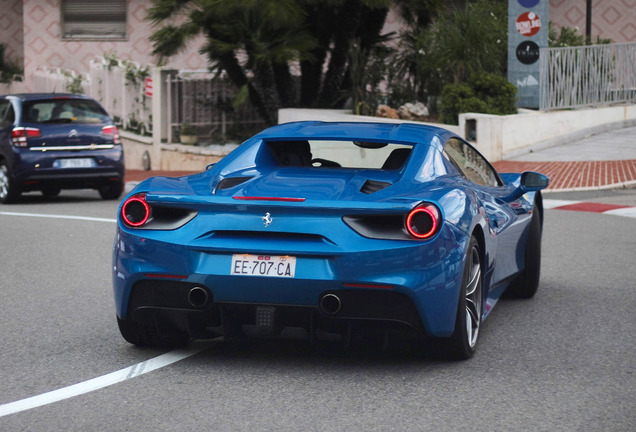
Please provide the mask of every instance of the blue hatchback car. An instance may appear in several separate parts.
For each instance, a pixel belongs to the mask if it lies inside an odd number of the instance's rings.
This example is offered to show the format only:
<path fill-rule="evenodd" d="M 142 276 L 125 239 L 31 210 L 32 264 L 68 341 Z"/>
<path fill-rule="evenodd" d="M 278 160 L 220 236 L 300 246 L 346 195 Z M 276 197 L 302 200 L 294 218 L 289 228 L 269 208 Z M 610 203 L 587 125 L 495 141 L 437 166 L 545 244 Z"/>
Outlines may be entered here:
<path fill-rule="evenodd" d="M 56 196 L 63 189 L 97 189 L 103 199 L 118 199 L 124 190 L 124 154 L 118 131 L 111 117 L 101 105 L 90 97 L 74 94 L 62 94 L 32 93 L 0 96 L 0 202 L 5 203 L 15 202 L 23 192 L 40 191 L 46 196 Z"/>

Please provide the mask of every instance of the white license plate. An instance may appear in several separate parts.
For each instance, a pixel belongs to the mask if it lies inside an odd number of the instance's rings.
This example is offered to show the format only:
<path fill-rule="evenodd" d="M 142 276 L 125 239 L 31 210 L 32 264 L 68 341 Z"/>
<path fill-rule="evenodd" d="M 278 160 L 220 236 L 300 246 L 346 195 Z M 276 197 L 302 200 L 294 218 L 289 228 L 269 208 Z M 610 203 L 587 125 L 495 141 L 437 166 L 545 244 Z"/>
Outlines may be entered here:
<path fill-rule="evenodd" d="M 70 158 L 68 159 L 59 159 L 55 160 L 53 166 L 56 168 L 90 168 L 96 166 L 95 162 L 93 158 Z"/>
<path fill-rule="evenodd" d="M 234 254 L 232 258 L 231 271 L 231 275 L 252 276 L 282 277 L 291 278 L 295 278 L 296 257 L 288 256 L 255 255 L 243 254 Z"/>

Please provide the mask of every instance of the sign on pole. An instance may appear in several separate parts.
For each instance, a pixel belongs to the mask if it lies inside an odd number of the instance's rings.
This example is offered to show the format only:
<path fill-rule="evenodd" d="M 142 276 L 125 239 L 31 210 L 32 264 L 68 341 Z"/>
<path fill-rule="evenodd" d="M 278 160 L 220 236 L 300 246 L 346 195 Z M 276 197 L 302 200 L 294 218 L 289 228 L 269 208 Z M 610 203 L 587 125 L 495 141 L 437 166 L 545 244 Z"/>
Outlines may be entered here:
<path fill-rule="evenodd" d="M 508 0 L 508 80 L 518 87 L 518 107 L 531 108 L 539 108 L 539 83 L 540 75 L 539 62 L 540 48 L 548 48 L 549 0 Z"/>
<path fill-rule="evenodd" d="M 150 77 L 145 77 L 144 84 L 144 92 L 145 96 L 150 97 L 154 96 L 153 95 L 153 85 L 152 78 Z"/>

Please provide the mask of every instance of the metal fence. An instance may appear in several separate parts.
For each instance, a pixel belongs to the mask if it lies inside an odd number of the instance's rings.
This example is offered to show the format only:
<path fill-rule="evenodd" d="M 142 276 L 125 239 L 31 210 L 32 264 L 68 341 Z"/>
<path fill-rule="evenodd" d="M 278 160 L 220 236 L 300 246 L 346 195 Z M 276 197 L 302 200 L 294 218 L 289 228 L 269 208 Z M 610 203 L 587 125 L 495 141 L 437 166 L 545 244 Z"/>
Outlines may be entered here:
<path fill-rule="evenodd" d="M 181 129 L 184 123 L 194 127 L 202 145 L 234 141 L 239 142 L 267 126 L 254 108 L 248 102 L 236 108 L 232 105 L 239 91 L 225 76 L 217 77 L 206 71 L 180 71 L 173 74 L 168 74 L 166 82 L 160 83 L 167 92 L 167 104 L 161 107 L 162 112 L 153 113 L 151 100 L 145 93 L 145 78 L 150 76 L 150 69 L 132 62 L 99 57 L 91 62 L 89 74 L 82 74 L 56 69 L 38 69 L 35 73 L 34 80 L 35 90 L 39 92 L 73 92 L 87 94 L 99 101 L 114 118 L 120 129 L 151 137 L 153 129 L 153 119 L 168 122 L 168 143 L 179 142 Z"/>
<path fill-rule="evenodd" d="M 615 103 L 636 102 L 636 43 L 626 43 L 563 48 L 550 48 L 541 50 L 540 59 L 540 110 L 548 110 L 607 105 Z"/>
<path fill-rule="evenodd" d="M 223 75 L 217 77 L 206 71 L 181 71 L 176 74 L 168 76 L 167 81 L 168 97 L 169 143 L 178 140 L 181 127 L 186 124 L 195 128 L 197 134 L 203 142 L 216 143 L 231 140 L 241 141 L 250 135 L 266 126 L 256 110 L 248 103 L 234 108 L 233 103 L 238 93 L 238 89 Z"/>

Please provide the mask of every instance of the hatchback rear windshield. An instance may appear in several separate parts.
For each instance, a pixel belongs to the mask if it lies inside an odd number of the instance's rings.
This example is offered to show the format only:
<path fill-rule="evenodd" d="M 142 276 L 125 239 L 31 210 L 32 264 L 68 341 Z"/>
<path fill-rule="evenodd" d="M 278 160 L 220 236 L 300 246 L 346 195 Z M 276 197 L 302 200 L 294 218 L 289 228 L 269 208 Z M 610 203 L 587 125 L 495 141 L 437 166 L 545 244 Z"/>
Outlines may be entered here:
<path fill-rule="evenodd" d="M 78 99 L 51 99 L 53 100 L 30 101 L 23 104 L 23 121 L 30 123 L 104 123 L 110 121 L 108 115 L 99 104 L 92 100 Z"/>

